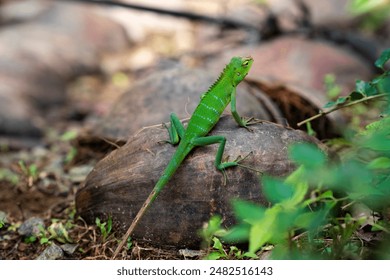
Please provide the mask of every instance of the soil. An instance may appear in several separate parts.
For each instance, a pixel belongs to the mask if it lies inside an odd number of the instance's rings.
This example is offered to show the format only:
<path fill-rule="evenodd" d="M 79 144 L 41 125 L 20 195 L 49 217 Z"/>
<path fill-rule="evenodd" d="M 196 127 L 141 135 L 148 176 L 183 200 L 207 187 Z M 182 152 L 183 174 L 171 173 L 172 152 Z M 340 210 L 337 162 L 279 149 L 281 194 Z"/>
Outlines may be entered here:
<path fill-rule="evenodd" d="M 70 162 L 66 162 L 66 157 L 76 142 L 68 141 L 63 142 L 59 134 L 50 141 L 44 139 L 42 147 L 22 151 L 8 151 L 0 153 L 0 210 L 6 214 L 6 221 L 0 229 L 0 259 L 14 260 L 23 259 L 35 259 L 48 247 L 53 243 L 60 246 L 64 244 L 76 244 L 78 248 L 72 253 L 65 253 L 63 259 L 109 259 L 116 247 L 118 238 L 112 233 L 104 238 L 99 228 L 95 225 L 88 225 L 75 214 L 74 197 L 76 192 L 85 177 L 96 162 L 97 158 L 86 158 L 84 154 L 79 154 Z M 130 250 L 120 257 L 134 259 L 182 259 L 177 250 L 167 249 L 159 249 L 146 246 L 134 242 Z M 44 236 L 50 239 L 46 241 L 40 237 L 33 241 L 27 237 L 19 234 L 18 229 L 22 223 L 32 217 L 38 217 L 44 219 L 46 231 Z M 64 226 L 70 238 L 68 241 L 61 240 L 61 236 L 50 236 L 48 229 L 54 224 L 60 223 Z M 29 172 L 24 169 L 36 165 L 37 173 Z"/>

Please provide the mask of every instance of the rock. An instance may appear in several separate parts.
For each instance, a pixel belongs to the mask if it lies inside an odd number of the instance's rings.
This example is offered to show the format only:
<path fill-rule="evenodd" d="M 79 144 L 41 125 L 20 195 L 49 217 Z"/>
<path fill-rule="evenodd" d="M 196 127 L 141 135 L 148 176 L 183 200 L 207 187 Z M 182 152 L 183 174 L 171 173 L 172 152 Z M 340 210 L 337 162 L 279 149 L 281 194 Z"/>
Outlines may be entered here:
<path fill-rule="evenodd" d="M 327 1 L 303 0 L 299 1 L 283 0 L 265 0 L 267 7 L 278 17 L 285 28 L 291 29 L 296 26 L 297 22 L 304 16 L 301 6 L 303 4 L 309 14 L 310 22 L 315 25 L 324 25 L 337 27 L 351 24 L 353 16 L 349 9 L 350 0 L 331 0 Z"/>
<path fill-rule="evenodd" d="M 248 80 L 255 80 L 265 78 L 284 84 L 291 84 L 316 90 L 321 93 L 326 97 L 326 89 L 324 85 L 324 79 L 327 74 L 333 74 L 336 78 L 335 83 L 341 87 L 342 93 L 346 94 L 354 89 L 356 79 L 368 80 L 373 74 L 372 69 L 372 65 L 367 63 L 357 54 L 350 50 L 326 41 L 306 39 L 298 36 L 292 37 L 283 36 L 252 47 L 243 47 L 224 53 L 219 60 L 222 62 L 233 55 L 242 53 L 251 55 L 254 59 L 254 63 L 247 77 Z M 215 69 L 214 65 L 219 63 L 214 62 L 209 66 Z"/>
<path fill-rule="evenodd" d="M 63 250 L 59 246 L 54 243 L 53 243 L 43 251 L 36 259 L 37 260 L 54 260 L 63 258 L 64 254 Z"/>
<path fill-rule="evenodd" d="M 67 254 L 70 255 L 74 254 L 74 253 L 78 247 L 78 244 L 72 244 L 66 243 L 60 246 L 63 251 Z"/>
<path fill-rule="evenodd" d="M 24 9 L 4 9 L 2 16 L 7 19 L 7 12 L 11 14 L 10 18 L 17 18 L 19 24 L 14 24 L 3 27 L 0 32 L 0 137 L 39 138 L 48 121 L 54 118 L 44 118 L 51 108 L 62 105 L 66 99 L 66 83 L 77 75 L 99 71 L 100 57 L 105 53 L 119 51 L 128 46 L 127 38 L 121 27 L 112 21 L 93 12 L 91 8 L 78 4 L 59 1 L 28 1 L 28 10 L 34 11 L 33 6 L 37 6 L 36 16 L 23 16 Z M 12 140 L 0 139 L 11 147 L 20 144 Z M 18 5 L 18 3 L 10 3 L 6 5 Z M 22 15 L 18 16 L 18 10 Z M 55 116 L 59 115 L 57 110 Z"/>
<path fill-rule="evenodd" d="M 47 1 L 27 0 L 21 0 L 17 1 L 2 1 L 0 11 L 0 24 L 4 25 L 7 24 L 12 24 L 19 23 L 24 21 L 33 19 L 49 9 L 50 8 Z"/>
<path fill-rule="evenodd" d="M 25 221 L 24 221 L 18 229 L 18 233 L 21 235 L 26 236 L 36 236 L 40 233 L 41 229 L 45 227 L 43 219 L 36 217 L 32 217 Z"/>
<path fill-rule="evenodd" d="M 185 160 L 140 222 L 132 238 L 159 246 L 174 246 L 180 248 L 199 248 L 200 241 L 197 232 L 212 215 L 218 214 L 223 217 L 224 226 L 230 226 L 235 223 L 231 206 L 232 199 L 243 199 L 266 205 L 268 203 L 261 192 L 261 184 L 259 180 L 259 173 L 243 168 L 231 168 L 226 171 L 228 184 L 224 185 L 224 175 L 213 166 L 218 145 L 196 148 Z M 157 143 L 168 138 L 166 130 L 160 127 L 152 127 L 144 130 L 130 138 L 125 145 L 111 153 L 97 164 L 87 178 L 84 185 L 76 194 L 76 208 L 79 215 L 90 224 L 94 224 L 96 217 L 105 220 L 112 218 L 114 228 L 120 233 L 124 233 L 165 168 L 176 148 L 168 144 Z M 224 157 L 228 156 L 232 160 L 239 156 L 249 155 L 242 163 L 266 174 L 280 176 L 289 174 L 296 167 L 288 160 L 287 149 L 288 145 L 295 142 L 309 142 L 321 145 L 318 141 L 303 132 L 268 123 L 262 123 L 251 126 L 253 133 L 243 128 L 239 128 L 231 116 L 223 116 L 210 134 L 226 136 L 227 140 Z"/>
<path fill-rule="evenodd" d="M 68 175 L 71 182 L 75 183 L 79 183 L 84 181 L 93 168 L 91 165 L 80 165 L 82 166 L 78 166 L 72 167 L 69 171 L 69 175 Z"/>

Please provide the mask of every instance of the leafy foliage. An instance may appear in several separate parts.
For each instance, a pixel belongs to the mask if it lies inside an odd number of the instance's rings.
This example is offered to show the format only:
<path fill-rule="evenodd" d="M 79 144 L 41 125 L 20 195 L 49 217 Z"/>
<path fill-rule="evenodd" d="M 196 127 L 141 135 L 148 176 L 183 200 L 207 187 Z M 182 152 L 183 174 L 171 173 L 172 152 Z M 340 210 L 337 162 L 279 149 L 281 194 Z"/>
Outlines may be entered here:
<path fill-rule="evenodd" d="M 99 229 L 102 235 L 103 241 L 104 242 L 107 238 L 111 232 L 112 228 L 112 219 L 110 216 L 107 221 L 108 222 L 101 222 L 100 218 L 97 217 L 95 220 L 95 223 L 96 225 Z"/>
<path fill-rule="evenodd" d="M 52 219 L 51 224 L 46 228 L 43 226 L 39 226 L 39 232 L 29 236 L 25 237 L 24 242 L 27 243 L 33 243 L 37 241 L 38 239 L 40 244 L 47 244 L 51 243 L 52 240 L 65 244 L 66 243 L 73 243 L 73 242 L 69 235 L 68 231 L 72 225 L 68 224 L 64 224 L 57 219 Z"/>
<path fill-rule="evenodd" d="M 363 27 L 370 29 L 375 29 L 381 26 L 385 21 L 385 20 L 389 18 L 390 10 L 390 1 L 386 0 L 352 0 L 350 7 L 351 12 L 356 15 L 364 15 L 363 22 Z"/>
<path fill-rule="evenodd" d="M 360 80 L 357 81 L 355 90 L 350 95 L 343 97 L 338 97 L 335 101 L 329 102 L 323 108 L 332 108 L 347 104 L 354 101 L 361 100 L 365 100 L 370 97 L 379 96 L 384 96 L 388 98 L 387 94 L 388 95 L 390 91 L 390 71 L 386 71 L 384 67 L 386 63 L 390 58 L 390 49 L 386 49 L 381 55 L 375 62 L 375 66 L 379 68 L 384 71 L 382 75 L 369 82 L 367 82 Z"/>
<path fill-rule="evenodd" d="M 378 99 L 382 99 L 386 102 L 387 106 L 384 111 L 385 115 L 390 113 L 390 104 L 389 100 L 390 96 L 390 70 L 385 70 L 385 65 L 390 59 L 390 49 L 386 49 L 381 55 L 375 62 L 376 67 L 380 68 L 383 72 L 381 75 L 369 82 L 358 80 L 356 84 L 355 90 L 347 96 L 338 97 L 335 101 L 331 101 L 324 105 L 324 110 L 318 114 L 307 119 L 297 124 L 298 127 L 303 124 L 307 124 L 311 121 L 345 107 L 347 107 L 361 103 L 371 100 Z"/>
<path fill-rule="evenodd" d="M 336 107 L 357 98 L 363 99 L 370 96 L 381 95 L 387 98 L 383 108 L 383 117 L 343 140 L 348 143 L 347 150 L 335 161 L 330 160 L 325 152 L 312 144 L 298 143 L 290 147 L 289 158 L 299 167 L 286 178 L 262 177 L 262 191 L 272 206 L 266 207 L 243 201 L 234 201 L 232 205 L 238 222 L 236 226 L 224 231 L 220 228 L 221 220 L 214 224 L 212 233 L 219 232 L 219 240 L 226 242 L 248 242 L 248 251 L 239 255 L 254 258 L 273 245 L 271 258 L 278 259 L 344 259 L 385 258 L 389 243 L 382 242 L 382 251 L 371 250 L 371 256 L 366 247 L 371 245 L 370 241 L 378 231 L 382 234 L 382 241 L 390 234 L 390 222 L 386 219 L 390 203 L 390 124 L 388 95 L 390 91 L 389 72 L 385 72 L 371 82 L 358 82 L 355 91 L 345 98 L 339 99 L 329 105 Z M 385 64 L 390 58 L 389 51 L 385 51 L 376 62 L 376 66 L 383 69 Z M 214 240 L 214 255 L 223 255 L 224 247 Z"/>

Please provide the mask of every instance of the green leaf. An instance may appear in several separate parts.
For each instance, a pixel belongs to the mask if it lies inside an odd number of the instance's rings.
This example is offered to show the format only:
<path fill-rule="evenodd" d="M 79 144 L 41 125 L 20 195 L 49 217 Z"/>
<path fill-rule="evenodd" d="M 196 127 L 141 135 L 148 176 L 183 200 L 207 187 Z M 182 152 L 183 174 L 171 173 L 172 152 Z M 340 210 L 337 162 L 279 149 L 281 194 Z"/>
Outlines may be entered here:
<path fill-rule="evenodd" d="M 287 209 L 293 208 L 303 201 L 307 193 L 309 186 L 306 176 L 307 176 L 307 173 L 304 167 L 305 166 L 300 166 L 299 168 L 292 173 L 286 178 L 285 183 L 290 184 L 294 186 L 294 192 L 293 196 L 289 199 L 282 202 L 283 207 Z"/>
<path fill-rule="evenodd" d="M 366 128 L 367 132 L 374 133 L 383 131 L 386 133 L 390 133 L 390 117 L 386 117 L 378 121 L 373 122 L 367 125 Z"/>
<path fill-rule="evenodd" d="M 323 224 L 325 219 L 331 208 L 330 205 L 324 208 L 324 209 L 313 212 L 309 212 L 299 214 L 293 223 L 299 228 L 311 230 L 314 230 L 318 228 Z"/>
<path fill-rule="evenodd" d="M 329 108 L 342 105 L 348 101 L 349 101 L 350 97 L 351 96 L 343 96 L 345 97 L 340 97 L 336 99 L 336 101 L 329 102 L 325 104 L 324 108 Z"/>
<path fill-rule="evenodd" d="M 222 257 L 224 256 L 219 252 L 211 252 L 211 253 L 207 255 L 205 259 L 208 260 L 217 260 L 221 258 Z"/>
<path fill-rule="evenodd" d="M 350 100 L 353 101 L 359 100 L 365 97 L 365 95 L 360 92 L 354 91 L 350 94 Z"/>
<path fill-rule="evenodd" d="M 34 243 L 37 239 L 37 237 L 33 235 L 31 236 L 29 236 L 24 238 L 24 242 L 28 244 Z"/>
<path fill-rule="evenodd" d="M 325 163 L 326 159 L 326 157 L 324 153 L 316 146 L 312 144 L 304 143 L 299 143 L 291 145 L 289 151 L 289 155 L 290 159 L 291 159 L 297 163 L 300 164 L 304 165 L 306 167 L 316 167 L 321 166 Z"/>
<path fill-rule="evenodd" d="M 215 216 L 212 216 L 207 224 L 207 226 L 199 230 L 199 234 L 202 238 L 205 243 L 207 243 L 207 247 L 210 244 L 213 236 L 222 234 L 226 231 L 225 230 L 221 228 L 222 220 L 221 216 L 217 215 L 213 215 Z"/>
<path fill-rule="evenodd" d="M 71 243 L 73 242 L 64 226 L 61 222 L 54 222 L 49 226 L 47 230 L 50 234 L 50 238 L 53 239 L 57 240 L 58 242 L 65 243 Z"/>
<path fill-rule="evenodd" d="M 247 241 L 248 239 L 249 234 L 250 230 L 250 225 L 248 224 L 240 224 L 240 225 L 232 227 L 222 238 L 223 241 L 229 243 L 234 243 Z"/>
<path fill-rule="evenodd" d="M 334 196 L 332 191 L 330 190 L 328 190 L 326 191 L 320 195 L 319 196 L 320 199 L 334 199 Z"/>
<path fill-rule="evenodd" d="M 349 96 L 345 96 L 347 97 L 339 97 L 336 101 L 336 105 L 338 105 L 336 106 L 341 105 L 345 103 L 349 100 Z"/>
<path fill-rule="evenodd" d="M 378 93 L 378 92 L 373 82 L 366 82 L 361 80 L 357 80 L 355 86 L 356 87 L 355 90 L 356 92 L 362 94 L 360 95 L 364 95 L 359 98 L 358 97 L 355 93 L 355 95 L 351 94 L 351 100 L 357 100 L 363 98 L 363 97 L 377 95 Z"/>
<path fill-rule="evenodd" d="M 378 0 L 353 0 L 355 1 L 350 1 L 350 5 L 351 11 L 355 14 L 359 15 L 360 14 L 371 12 L 380 7 L 383 2 L 384 1 Z"/>
<path fill-rule="evenodd" d="M 355 88 L 356 92 L 358 92 L 364 95 L 365 95 L 366 87 L 367 83 L 365 81 L 361 80 L 357 80 L 355 84 Z"/>
<path fill-rule="evenodd" d="M 324 83 L 326 88 L 327 96 L 332 99 L 337 97 L 340 95 L 341 91 L 341 87 L 336 84 L 336 78 L 334 74 L 326 74 L 324 78 Z"/>
<path fill-rule="evenodd" d="M 384 70 L 384 66 L 386 63 L 390 58 L 390 49 L 385 49 L 387 50 L 383 51 L 379 58 L 375 61 L 375 66 L 383 70 Z"/>
<path fill-rule="evenodd" d="M 127 250 L 130 250 L 133 244 L 131 237 L 128 237 L 126 244 L 127 244 L 126 247 L 127 245 Z"/>
<path fill-rule="evenodd" d="M 36 165 L 35 164 L 31 164 L 28 168 L 29 175 L 34 178 L 37 178 L 38 176 L 38 169 Z"/>
<path fill-rule="evenodd" d="M 263 176 L 262 180 L 263 186 L 263 192 L 268 200 L 272 203 L 277 203 L 291 198 L 294 194 L 294 189 L 289 185 L 278 179 L 267 176 Z"/>
<path fill-rule="evenodd" d="M 372 232 L 379 231 L 386 231 L 387 225 L 384 221 L 378 221 L 377 223 L 373 223 L 372 226 L 371 232 L 372 230 Z"/>
<path fill-rule="evenodd" d="M 303 228 L 304 229 L 309 228 L 311 224 L 313 224 L 317 218 L 317 213 L 315 212 L 306 212 L 308 213 L 303 213 L 297 217 L 295 221 L 295 225 L 299 228 Z"/>
<path fill-rule="evenodd" d="M 113 218 L 109 217 L 107 223 L 107 234 L 109 234 L 111 232 L 112 228 L 112 219 Z"/>
<path fill-rule="evenodd" d="M 45 237 L 42 237 L 40 240 L 40 244 L 42 245 L 43 244 L 47 244 L 49 242 L 49 238 Z"/>
<path fill-rule="evenodd" d="M 386 157 L 378 157 L 370 162 L 367 166 L 370 169 L 386 169 L 390 168 L 390 158 Z"/>
<path fill-rule="evenodd" d="M 241 256 L 250 258 L 254 259 L 258 259 L 259 258 L 255 253 L 247 252 L 245 253 Z"/>
<path fill-rule="evenodd" d="M 381 78 L 378 82 L 376 86 L 378 90 L 379 93 L 385 93 L 390 95 L 390 72 L 386 72 L 385 74 L 381 76 Z"/>
<path fill-rule="evenodd" d="M 239 259 L 243 258 L 242 257 L 242 251 L 240 250 L 235 246 L 230 246 L 229 252 L 228 255 L 233 256 Z"/>
<path fill-rule="evenodd" d="M 384 151 L 389 151 L 390 147 L 390 138 L 388 134 L 389 133 L 374 133 L 376 134 L 372 135 L 364 140 L 361 144 L 364 147 L 372 149 L 372 150 L 381 151 L 386 152 Z"/>
<path fill-rule="evenodd" d="M 266 210 L 265 208 L 254 203 L 241 200 L 234 200 L 232 204 L 233 204 L 234 213 L 239 220 L 249 223 L 254 223 L 259 220 L 262 219 Z"/>
<path fill-rule="evenodd" d="M 335 106 L 336 106 L 336 102 L 332 101 L 330 101 L 326 103 L 323 107 L 324 109 L 331 108 Z"/>
<path fill-rule="evenodd" d="M 366 82 L 361 80 L 357 80 L 355 86 L 355 91 L 356 93 L 352 92 L 350 95 L 352 101 L 361 99 L 364 97 L 376 95 L 378 94 L 378 89 L 377 91 L 376 84 L 377 82 L 374 78 L 374 80 L 370 82 Z M 355 94 L 359 92 L 360 96 L 357 94 Z"/>
<path fill-rule="evenodd" d="M 73 130 L 71 130 L 66 132 L 60 136 L 60 140 L 64 141 L 68 141 L 76 139 L 78 135 L 78 132 Z"/>
<path fill-rule="evenodd" d="M 213 243 L 213 248 L 218 250 L 220 252 L 226 254 L 223 248 L 223 246 L 221 242 L 217 237 L 213 237 L 212 239 Z"/>
<path fill-rule="evenodd" d="M 210 222 L 209 220 L 208 227 L 211 229 L 219 229 L 222 222 L 222 220 L 221 216 L 217 215 L 216 215 L 212 217 L 211 216 Z"/>
<path fill-rule="evenodd" d="M 249 238 L 249 252 L 254 253 L 271 240 L 274 234 L 277 233 L 277 217 L 280 212 L 282 208 L 276 205 L 271 208 L 267 209 L 265 214 L 262 220 L 251 227 Z"/>

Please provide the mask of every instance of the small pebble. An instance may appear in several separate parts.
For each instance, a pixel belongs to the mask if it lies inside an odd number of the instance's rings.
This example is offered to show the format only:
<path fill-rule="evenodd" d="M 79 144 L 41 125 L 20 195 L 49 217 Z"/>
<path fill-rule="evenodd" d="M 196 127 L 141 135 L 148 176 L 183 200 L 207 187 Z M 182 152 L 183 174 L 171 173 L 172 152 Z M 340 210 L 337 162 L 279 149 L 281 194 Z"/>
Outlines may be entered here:
<path fill-rule="evenodd" d="M 71 244 L 68 243 L 64 244 L 60 246 L 63 251 L 69 255 L 72 255 L 74 253 L 78 246 L 78 244 Z"/>
<path fill-rule="evenodd" d="M 35 217 L 32 217 L 30 218 L 24 222 L 22 224 L 19 228 L 18 231 L 19 234 L 25 236 L 37 236 L 40 232 L 42 227 L 45 228 L 43 219 Z"/>
<path fill-rule="evenodd" d="M 4 224 L 7 223 L 7 215 L 4 211 L 0 211 L 0 224 Z"/>
<path fill-rule="evenodd" d="M 69 170 L 69 177 L 72 182 L 77 183 L 83 182 L 86 178 L 88 174 L 92 171 L 93 167 L 94 166 L 88 165 L 81 165 L 83 166 L 78 166 L 74 167 Z"/>
<path fill-rule="evenodd" d="M 64 255 L 64 253 L 62 249 L 57 245 L 53 243 L 43 251 L 36 259 L 37 260 L 52 260 L 61 259 Z"/>
<path fill-rule="evenodd" d="M 179 254 L 186 258 L 189 257 L 191 258 L 205 256 L 205 252 L 200 250 L 181 249 L 179 250 Z"/>

